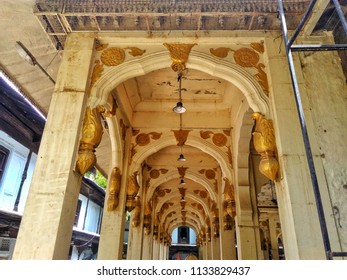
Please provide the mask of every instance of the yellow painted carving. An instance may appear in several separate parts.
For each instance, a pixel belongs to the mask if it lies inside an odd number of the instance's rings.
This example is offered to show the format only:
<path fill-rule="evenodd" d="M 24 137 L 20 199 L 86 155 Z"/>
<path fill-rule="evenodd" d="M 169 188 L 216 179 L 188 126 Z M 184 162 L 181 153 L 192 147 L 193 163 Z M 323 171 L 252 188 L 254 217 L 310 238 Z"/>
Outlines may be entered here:
<path fill-rule="evenodd" d="M 132 216 L 133 214 L 132 225 L 134 227 L 138 227 L 140 223 L 141 210 L 141 206 L 140 197 L 137 196 L 135 199 L 135 205 L 136 205 L 135 207 Z"/>
<path fill-rule="evenodd" d="M 120 170 L 118 167 L 114 167 L 112 170 L 111 174 L 108 188 L 109 192 L 109 194 L 107 202 L 107 211 L 111 211 L 115 210 L 118 206 L 119 202 L 119 196 L 121 185 L 121 175 Z"/>
<path fill-rule="evenodd" d="M 277 158 L 277 150 L 274 131 L 272 120 L 266 119 L 261 113 L 255 112 L 257 113 L 253 113 L 252 117 L 255 121 L 255 128 L 253 134 L 253 143 L 256 150 L 261 156 L 261 160 L 259 166 L 260 172 L 273 181 L 277 179 L 279 168 L 279 164 Z"/>
<path fill-rule="evenodd" d="M 94 66 L 91 78 L 91 88 L 95 83 L 101 76 L 104 69 L 103 63 L 102 65 L 99 60 L 96 60 Z"/>
<path fill-rule="evenodd" d="M 226 58 L 229 52 L 234 52 L 233 56 L 235 63 L 243 67 L 252 67 L 257 69 L 258 73 L 254 75 L 257 80 L 266 94 L 267 96 L 269 93 L 269 88 L 266 71 L 264 71 L 265 65 L 259 62 L 260 58 L 257 52 L 262 53 L 264 52 L 264 46 L 263 42 L 261 43 L 251 43 L 251 47 L 254 49 L 244 47 L 239 49 L 235 51 L 229 48 L 225 47 L 216 48 L 216 49 L 211 48 L 210 53 L 215 56 L 221 58 Z"/>
<path fill-rule="evenodd" d="M 102 63 L 108 66 L 116 66 L 124 62 L 125 58 L 125 53 L 123 49 L 115 47 L 110 47 L 112 48 L 108 48 L 101 53 L 101 59 Z"/>
<path fill-rule="evenodd" d="M 221 58 L 226 58 L 228 55 L 229 51 L 232 51 L 232 49 L 225 47 L 221 47 L 216 49 L 210 48 L 210 53 L 215 56 Z"/>
<path fill-rule="evenodd" d="M 178 147 L 179 146 L 183 146 L 187 140 L 188 135 L 191 130 L 183 130 L 179 129 L 181 130 L 172 130 L 176 139 Z"/>
<path fill-rule="evenodd" d="M 195 44 L 174 44 L 164 43 L 164 46 L 169 50 L 171 59 L 172 61 L 171 67 L 175 72 L 179 72 L 185 70 L 186 68 L 186 63 L 188 60 L 190 52 L 193 46 L 197 45 Z"/>
<path fill-rule="evenodd" d="M 127 189 L 126 194 L 127 192 L 126 201 L 126 209 L 129 213 L 130 212 L 135 208 L 136 204 L 135 198 L 140 188 L 140 187 L 137 180 L 137 176 L 138 172 L 134 172 L 134 174 L 130 176 L 129 175 Z"/>
<path fill-rule="evenodd" d="M 130 55 L 135 56 L 133 57 L 142 56 L 146 51 L 147 50 L 142 50 L 136 47 L 126 47 L 128 48 L 124 48 L 124 50 L 128 50 Z"/>
<path fill-rule="evenodd" d="M 264 53 L 265 49 L 264 51 L 264 41 L 260 41 L 262 42 L 254 42 L 249 45 L 255 50 L 260 53 Z"/>
<path fill-rule="evenodd" d="M 80 141 L 80 145 L 78 153 L 78 156 L 76 164 L 76 171 L 82 175 L 93 167 L 96 163 L 95 148 L 100 144 L 103 132 L 99 113 L 98 113 L 96 108 L 92 109 L 89 107 L 86 108 L 86 110 L 82 130 L 82 136 Z"/>

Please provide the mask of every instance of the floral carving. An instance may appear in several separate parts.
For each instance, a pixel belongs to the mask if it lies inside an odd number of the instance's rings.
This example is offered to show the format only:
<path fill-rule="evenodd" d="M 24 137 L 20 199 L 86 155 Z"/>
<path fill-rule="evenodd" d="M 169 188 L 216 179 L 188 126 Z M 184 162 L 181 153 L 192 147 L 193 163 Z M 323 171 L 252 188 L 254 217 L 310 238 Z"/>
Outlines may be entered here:
<path fill-rule="evenodd" d="M 138 56 L 142 56 L 146 51 L 147 50 L 142 50 L 136 47 L 126 47 L 128 48 L 124 48 L 124 49 L 129 51 L 129 54 L 135 57 Z"/>
<path fill-rule="evenodd" d="M 91 88 L 95 83 L 101 76 L 104 69 L 103 67 L 103 63 L 102 65 L 99 60 L 96 60 L 95 63 L 92 74 L 91 79 Z"/>
<path fill-rule="evenodd" d="M 175 72 L 179 72 L 185 70 L 186 68 L 185 64 L 187 61 L 191 50 L 193 46 L 197 45 L 195 44 L 174 44 L 164 43 L 164 46 L 169 50 L 172 63 L 171 67 Z"/>
<path fill-rule="evenodd" d="M 211 136 L 211 134 L 213 134 L 212 139 L 213 143 L 217 146 L 222 147 L 226 145 L 227 143 L 227 138 L 224 134 L 220 133 L 215 133 L 211 131 L 200 131 L 200 134 L 201 138 L 206 139 L 210 138 Z"/>
<path fill-rule="evenodd" d="M 140 146 L 144 146 L 150 143 L 150 138 L 154 139 L 152 140 L 157 140 L 161 138 L 162 133 L 160 133 L 152 132 L 147 134 L 145 133 L 141 133 L 138 135 L 137 135 L 135 139 L 137 145 L 138 144 Z"/>
<path fill-rule="evenodd" d="M 235 63 L 243 67 L 255 68 L 258 72 L 254 76 L 262 88 L 264 92 L 268 95 L 269 91 L 269 87 L 266 73 L 263 69 L 266 67 L 263 63 L 259 63 L 260 59 L 259 53 L 264 53 L 264 43 L 263 41 L 259 43 L 255 42 L 250 44 L 251 48 L 244 47 L 239 49 L 235 51 L 230 48 L 224 47 L 217 48 L 215 49 L 211 48 L 210 53 L 215 56 L 221 58 L 226 58 L 229 52 L 233 52 L 233 56 Z"/>
<path fill-rule="evenodd" d="M 107 209 L 108 211 L 112 211 L 116 209 L 118 207 L 119 201 L 119 194 L 121 186 L 121 175 L 120 170 L 118 167 L 114 167 L 112 170 L 111 174 L 108 188 L 109 192 L 109 194 L 107 202 Z"/>
<path fill-rule="evenodd" d="M 255 128 L 253 133 L 253 143 L 256 150 L 261 156 L 261 159 L 259 165 L 259 169 L 261 173 L 271 180 L 276 180 L 278 174 L 279 168 L 279 164 L 277 158 L 277 150 L 274 131 L 272 120 L 266 119 L 261 113 L 253 113 L 252 117 L 255 121 Z"/>
<path fill-rule="evenodd" d="M 179 129 L 181 130 L 172 130 L 176 139 L 178 147 L 179 146 L 183 146 L 187 140 L 188 135 L 191 130 L 183 130 Z"/>
<path fill-rule="evenodd" d="M 234 59 L 237 64 L 243 67 L 256 67 L 258 63 L 260 58 L 258 54 L 254 50 L 247 48 L 240 48 L 234 52 Z"/>
<path fill-rule="evenodd" d="M 166 174 L 168 171 L 168 169 L 167 169 L 161 168 L 163 169 L 152 169 L 149 174 L 152 179 L 156 179 L 162 174 Z"/>
<path fill-rule="evenodd" d="M 96 108 L 92 109 L 87 106 L 82 129 L 82 135 L 80 143 L 76 165 L 76 171 L 82 175 L 93 167 L 96 163 L 95 148 L 100 144 L 103 132 L 102 128 L 101 119 L 99 114 Z"/>
<path fill-rule="evenodd" d="M 137 173 L 136 171 L 133 175 L 129 176 L 127 189 L 126 194 L 127 192 L 126 201 L 126 209 L 129 213 L 130 212 L 135 208 L 136 204 L 135 198 L 140 188 L 140 187 L 137 180 Z"/>
<path fill-rule="evenodd" d="M 101 59 L 102 63 L 108 66 L 116 66 L 124 62 L 125 58 L 125 53 L 123 49 L 115 47 L 110 47 L 112 48 L 108 48 L 101 53 Z"/>

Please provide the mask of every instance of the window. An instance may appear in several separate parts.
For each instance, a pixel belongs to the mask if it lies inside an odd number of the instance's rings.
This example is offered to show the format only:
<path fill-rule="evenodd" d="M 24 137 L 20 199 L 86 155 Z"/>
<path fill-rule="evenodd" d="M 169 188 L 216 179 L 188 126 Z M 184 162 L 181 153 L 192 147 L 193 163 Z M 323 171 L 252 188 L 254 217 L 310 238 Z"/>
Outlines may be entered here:
<path fill-rule="evenodd" d="M 74 224 L 74 226 L 77 226 L 78 224 L 79 217 L 81 209 L 82 202 L 83 201 L 79 200 L 78 201 L 75 217 Z"/>
<path fill-rule="evenodd" d="M 0 145 L 0 183 L 6 166 L 6 164 L 10 151 L 4 147 Z"/>

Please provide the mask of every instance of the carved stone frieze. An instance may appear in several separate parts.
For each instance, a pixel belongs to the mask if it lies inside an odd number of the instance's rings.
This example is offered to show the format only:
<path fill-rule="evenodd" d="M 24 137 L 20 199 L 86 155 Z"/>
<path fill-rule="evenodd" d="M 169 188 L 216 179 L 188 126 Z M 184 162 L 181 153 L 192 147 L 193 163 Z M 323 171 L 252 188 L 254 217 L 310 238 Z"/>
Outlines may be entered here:
<path fill-rule="evenodd" d="M 86 110 L 82 130 L 82 134 L 76 164 L 76 171 L 82 175 L 93 167 L 96 163 L 95 148 L 100 144 L 103 132 L 101 121 L 101 118 L 97 109 L 96 108 L 92 109 L 89 107 L 86 108 Z"/>
<path fill-rule="evenodd" d="M 273 125 L 272 120 L 266 119 L 261 113 L 255 112 L 257 113 L 253 113 L 252 117 L 255 121 L 255 128 L 253 133 L 253 143 L 256 150 L 261 156 L 261 160 L 259 164 L 259 171 L 268 178 L 273 181 L 277 179 L 278 174 L 279 170 L 279 165 L 277 157 L 277 150 L 275 137 Z"/>

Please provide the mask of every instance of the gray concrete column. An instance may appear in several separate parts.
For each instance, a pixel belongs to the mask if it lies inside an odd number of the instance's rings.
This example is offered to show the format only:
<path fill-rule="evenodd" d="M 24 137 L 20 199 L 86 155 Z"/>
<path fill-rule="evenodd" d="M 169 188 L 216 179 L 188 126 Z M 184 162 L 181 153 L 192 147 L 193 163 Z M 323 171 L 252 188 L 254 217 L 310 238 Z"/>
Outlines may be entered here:
<path fill-rule="evenodd" d="M 94 49 L 94 35 L 77 33 L 70 33 L 67 37 L 62 62 L 58 74 L 57 80 L 52 98 L 32 180 L 31 185 L 13 255 L 13 259 L 67 259 L 71 242 L 72 230 L 77 204 L 81 181 L 81 175 L 74 171 L 77 152 L 78 152 L 81 128 L 86 107 L 88 82 Z"/>

